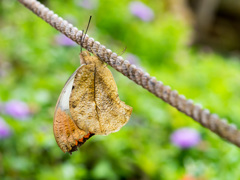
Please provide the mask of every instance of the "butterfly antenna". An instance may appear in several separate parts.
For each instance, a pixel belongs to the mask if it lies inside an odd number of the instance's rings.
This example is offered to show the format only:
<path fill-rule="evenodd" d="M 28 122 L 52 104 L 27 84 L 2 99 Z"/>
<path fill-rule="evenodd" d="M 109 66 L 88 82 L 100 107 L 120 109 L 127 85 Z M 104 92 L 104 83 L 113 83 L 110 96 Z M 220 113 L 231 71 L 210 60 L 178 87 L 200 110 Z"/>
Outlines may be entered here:
<path fill-rule="evenodd" d="M 126 51 L 127 47 L 126 45 L 125 47 L 121 53 L 120 52 L 118 56 L 120 56 Z"/>
<path fill-rule="evenodd" d="M 85 39 L 87 33 L 91 20 L 92 16 L 90 16 L 88 24 L 86 30 L 86 34 L 85 32 L 84 37 L 82 36 L 83 37 L 82 42 L 83 43 Z M 81 52 L 82 52 L 82 51 L 81 50 Z"/>

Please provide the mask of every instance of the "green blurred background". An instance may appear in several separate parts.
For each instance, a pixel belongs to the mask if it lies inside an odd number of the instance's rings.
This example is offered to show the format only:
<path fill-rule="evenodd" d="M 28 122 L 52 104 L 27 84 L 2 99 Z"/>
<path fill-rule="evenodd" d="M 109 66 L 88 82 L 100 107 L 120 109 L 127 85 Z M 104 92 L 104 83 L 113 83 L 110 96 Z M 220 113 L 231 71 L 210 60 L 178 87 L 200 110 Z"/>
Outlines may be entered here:
<path fill-rule="evenodd" d="M 134 83 L 110 67 L 117 84 L 120 98 L 133 108 L 133 113 L 129 122 L 118 132 L 105 136 L 94 136 L 83 145 L 79 150 L 71 155 L 63 153 L 57 145 L 53 135 L 53 119 L 55 104 L 65 82 L 79 65 L 79 46 L 64 41 L 59 32 L 50 26 L 27 9 L 17 1 L 0 0 L 0 100 L 2 108 L 0 116 L 11 130 L 11 134 L 0 139 L 0 179 L 44 179 L 48 180 L 63 179 L 167 179 L 197 180 L 214 179 L 240 179 L 239 148 L 226 142 L 200 125 Z M 239 127 L 240 93 L 240 62 L 238 56 L 223 56 L 210 51 L 206 53 L 190 48 L 187 44 L 191 37 L 191 27 L 172 12 L 168 1 L 150 0 L 142 0 L 154 13 L 154 17 L 146 22 L 129 11 L 130 0 L 114 1 L 100 0 L 91 1 L 92 5 L 85 7 L 82 1 L 72 0 L 66 1 L 60 0 L 56 1 L 46 0 L 42 2 L 60 16 L 67 20 L 80 29 L 85 29 L 90 15 L 94 16 L 87 34 L 118 54 L 127 46 L 126 50 L 122 56 L 126 58 L 134 55 L 133 63 L 155 77 L 187 97 L 225 118 Z M 170 137 L 173 132 L 181 127 L 189 127 L 195 129 L 200 133 L 202 140 L 198 145 L 187 149 L 182 149 L 172 144 Z M 13 100 L 18 100 L 26 103 L 30 109 L 30 113 L 26 119 L 19 119 L 4 112 L 4 105 Z"/>

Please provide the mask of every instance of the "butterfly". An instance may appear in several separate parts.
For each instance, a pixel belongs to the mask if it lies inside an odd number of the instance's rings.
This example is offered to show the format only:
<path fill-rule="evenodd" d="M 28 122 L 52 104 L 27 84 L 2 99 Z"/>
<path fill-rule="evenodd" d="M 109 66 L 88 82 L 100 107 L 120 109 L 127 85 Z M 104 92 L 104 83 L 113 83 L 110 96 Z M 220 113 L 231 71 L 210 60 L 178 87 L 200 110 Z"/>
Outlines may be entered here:
<path fill-rule="evenodd" d="M 67 81 L 58 99 L 55 109 L 53 127 L 54 134 L 57 144 L 64 153 L 69 152 L 70 154 L 83 144 L 87 140 L 94 135 L 107 135 L 118 130 L 128 122 L 132 112 L 132 108 L 120 100 L 117 90 L 117 87 L 111 72 L 103 62 L 99 58 L 97 55 L 91 56 L 87 50 L 80 53 L 80 61 L 81 65 L 70 77 Z"/>

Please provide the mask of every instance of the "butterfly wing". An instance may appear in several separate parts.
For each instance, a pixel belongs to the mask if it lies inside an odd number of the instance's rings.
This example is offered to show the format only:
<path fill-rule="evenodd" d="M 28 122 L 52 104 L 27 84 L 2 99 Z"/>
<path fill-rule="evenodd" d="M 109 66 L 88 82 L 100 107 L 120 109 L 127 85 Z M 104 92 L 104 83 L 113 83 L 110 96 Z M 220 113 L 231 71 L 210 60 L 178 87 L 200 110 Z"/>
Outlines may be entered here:
<path fill-rule="evenodd" d="M 105 135 L 117 131 L 126 124 L 130 117 L 132 110 L 132 108 L 120 100 L 117 91 L 117 86 L 109 69 L 104 65 L 102 61 L 95 56 L 91 57 L 89 53 L 83 53 L 80 54 L 80 58 L 86 63 L 79 67 L 70 77 L 66 83 L 60 95 L 55 109 L 53 131 L 54 129 L 54 135 L 58 145 L 62 150 L 64 152 L 68 152 L 70 153 L 78 149 L 76 148 L 81 145 L 94 134 Z"/>
<path fill-rule="evenodd" d="M 84 59 L 88 64 L 79 69 L 76 74 L 73 85 L 73 89 L 70 98 L 70 105 L 69 109 L 73 119 L 77 126 L 84 131 L 89 132 L 96 134 L 102 135 L 106 135 L 112 132 L 118 131 L 122 126 L 126 124 L 130 117 L 132 111 L 131 107 L 127 105 L 119 99 L 117 91 L 117 87 L 111 73 L 103 63 L 96 57 L 86 57 L 90 60 Z"/>
<path fill-rule="evenodd" d="M 115 82 L 112 74 L 110 70 L 103 64 L 97 67 L 97 69 L 95 79 L 95 97 L 96 105 L 98 110 L 99 122 L 102 129 L 102 134 L 106 135 L 110 133 L 118 131 L 123 126 L 127 123 L 130 118 L 132 111 L 132 107 L 129 106 L 120 100 L 118 93 L 117 86 Z"/>
<path fill-rule="evenodd" d="M 58 145 L 61 149 L 64 152 L 68 152 L 70 153 L 78 149 L 76 147 L 82 144 L 88 139 L 91 134 L 82 130 L 79 129 L 73 121 L 69 111 L 69 98 L 72 88 L 73 81 L 75 76 L 77 72 L 81 67 L 80 67 L 73 73 L 67 81 L 58 99 L 55 110 L 53 128 L 55 138 Z"/>
<path fill-rule="evenodd" d="M 73 88 L 70 97 L 69 106 L 70 104 L 70 112 L 73 118 L 73 119 L 79 128 L 87 132 L 92 132 L 90 133 L 98 134 L 101 130 L 101 128 L 99 122 L 98 117 L 95 100 L 95 87 L 95 82 L 94 84 L 95 78 L 95 65 L 93 64 L 87 64 L 78 70 L 74 79 Z"/>

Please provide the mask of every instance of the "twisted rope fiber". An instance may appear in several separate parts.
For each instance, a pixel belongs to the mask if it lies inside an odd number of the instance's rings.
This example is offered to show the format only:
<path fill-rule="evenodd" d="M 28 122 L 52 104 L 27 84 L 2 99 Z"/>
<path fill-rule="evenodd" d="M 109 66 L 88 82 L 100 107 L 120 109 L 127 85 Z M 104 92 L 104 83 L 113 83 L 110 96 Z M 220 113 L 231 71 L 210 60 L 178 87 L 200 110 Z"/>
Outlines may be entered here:
<path fill-rule="evenodd" d="M 171 90 L 170 86 L 165 86 L 161 81 L 157 81 L 155 77 L 151 77 L 148 73 L 143 72 L 142 70 L 131 64 L 126 60 L 114 53 L 109 49 L 102 45 L 97 41 L 87 35 L 86 36 L 83 43 L 80 42 L 82 35 L 84 34 L 71 24 L 64 20 L 52 11 L 47 8 L 42 4 L 35 0 L 17 0 L 24 5 L 37 15 L 56 29 L 80 45 L 84 48 L 93 53 L 92 51 L 99 56 L 101 60 L 108 64 L 121 73 L 136 83 L 163 100 L 164 101 L 198 122 L 203 126 L 209 129 L 221 137 L 236 145 L 240 148 L 240 132 L 234 124 L 229 125 L 225 119 L 221 119 L 215 114 L 211 114 L 208 109 L 203 109 L 198 105 L 194 105 L 192 100 L 187 100 L 184 95 L 179 95 L 176 90 Z"/>

